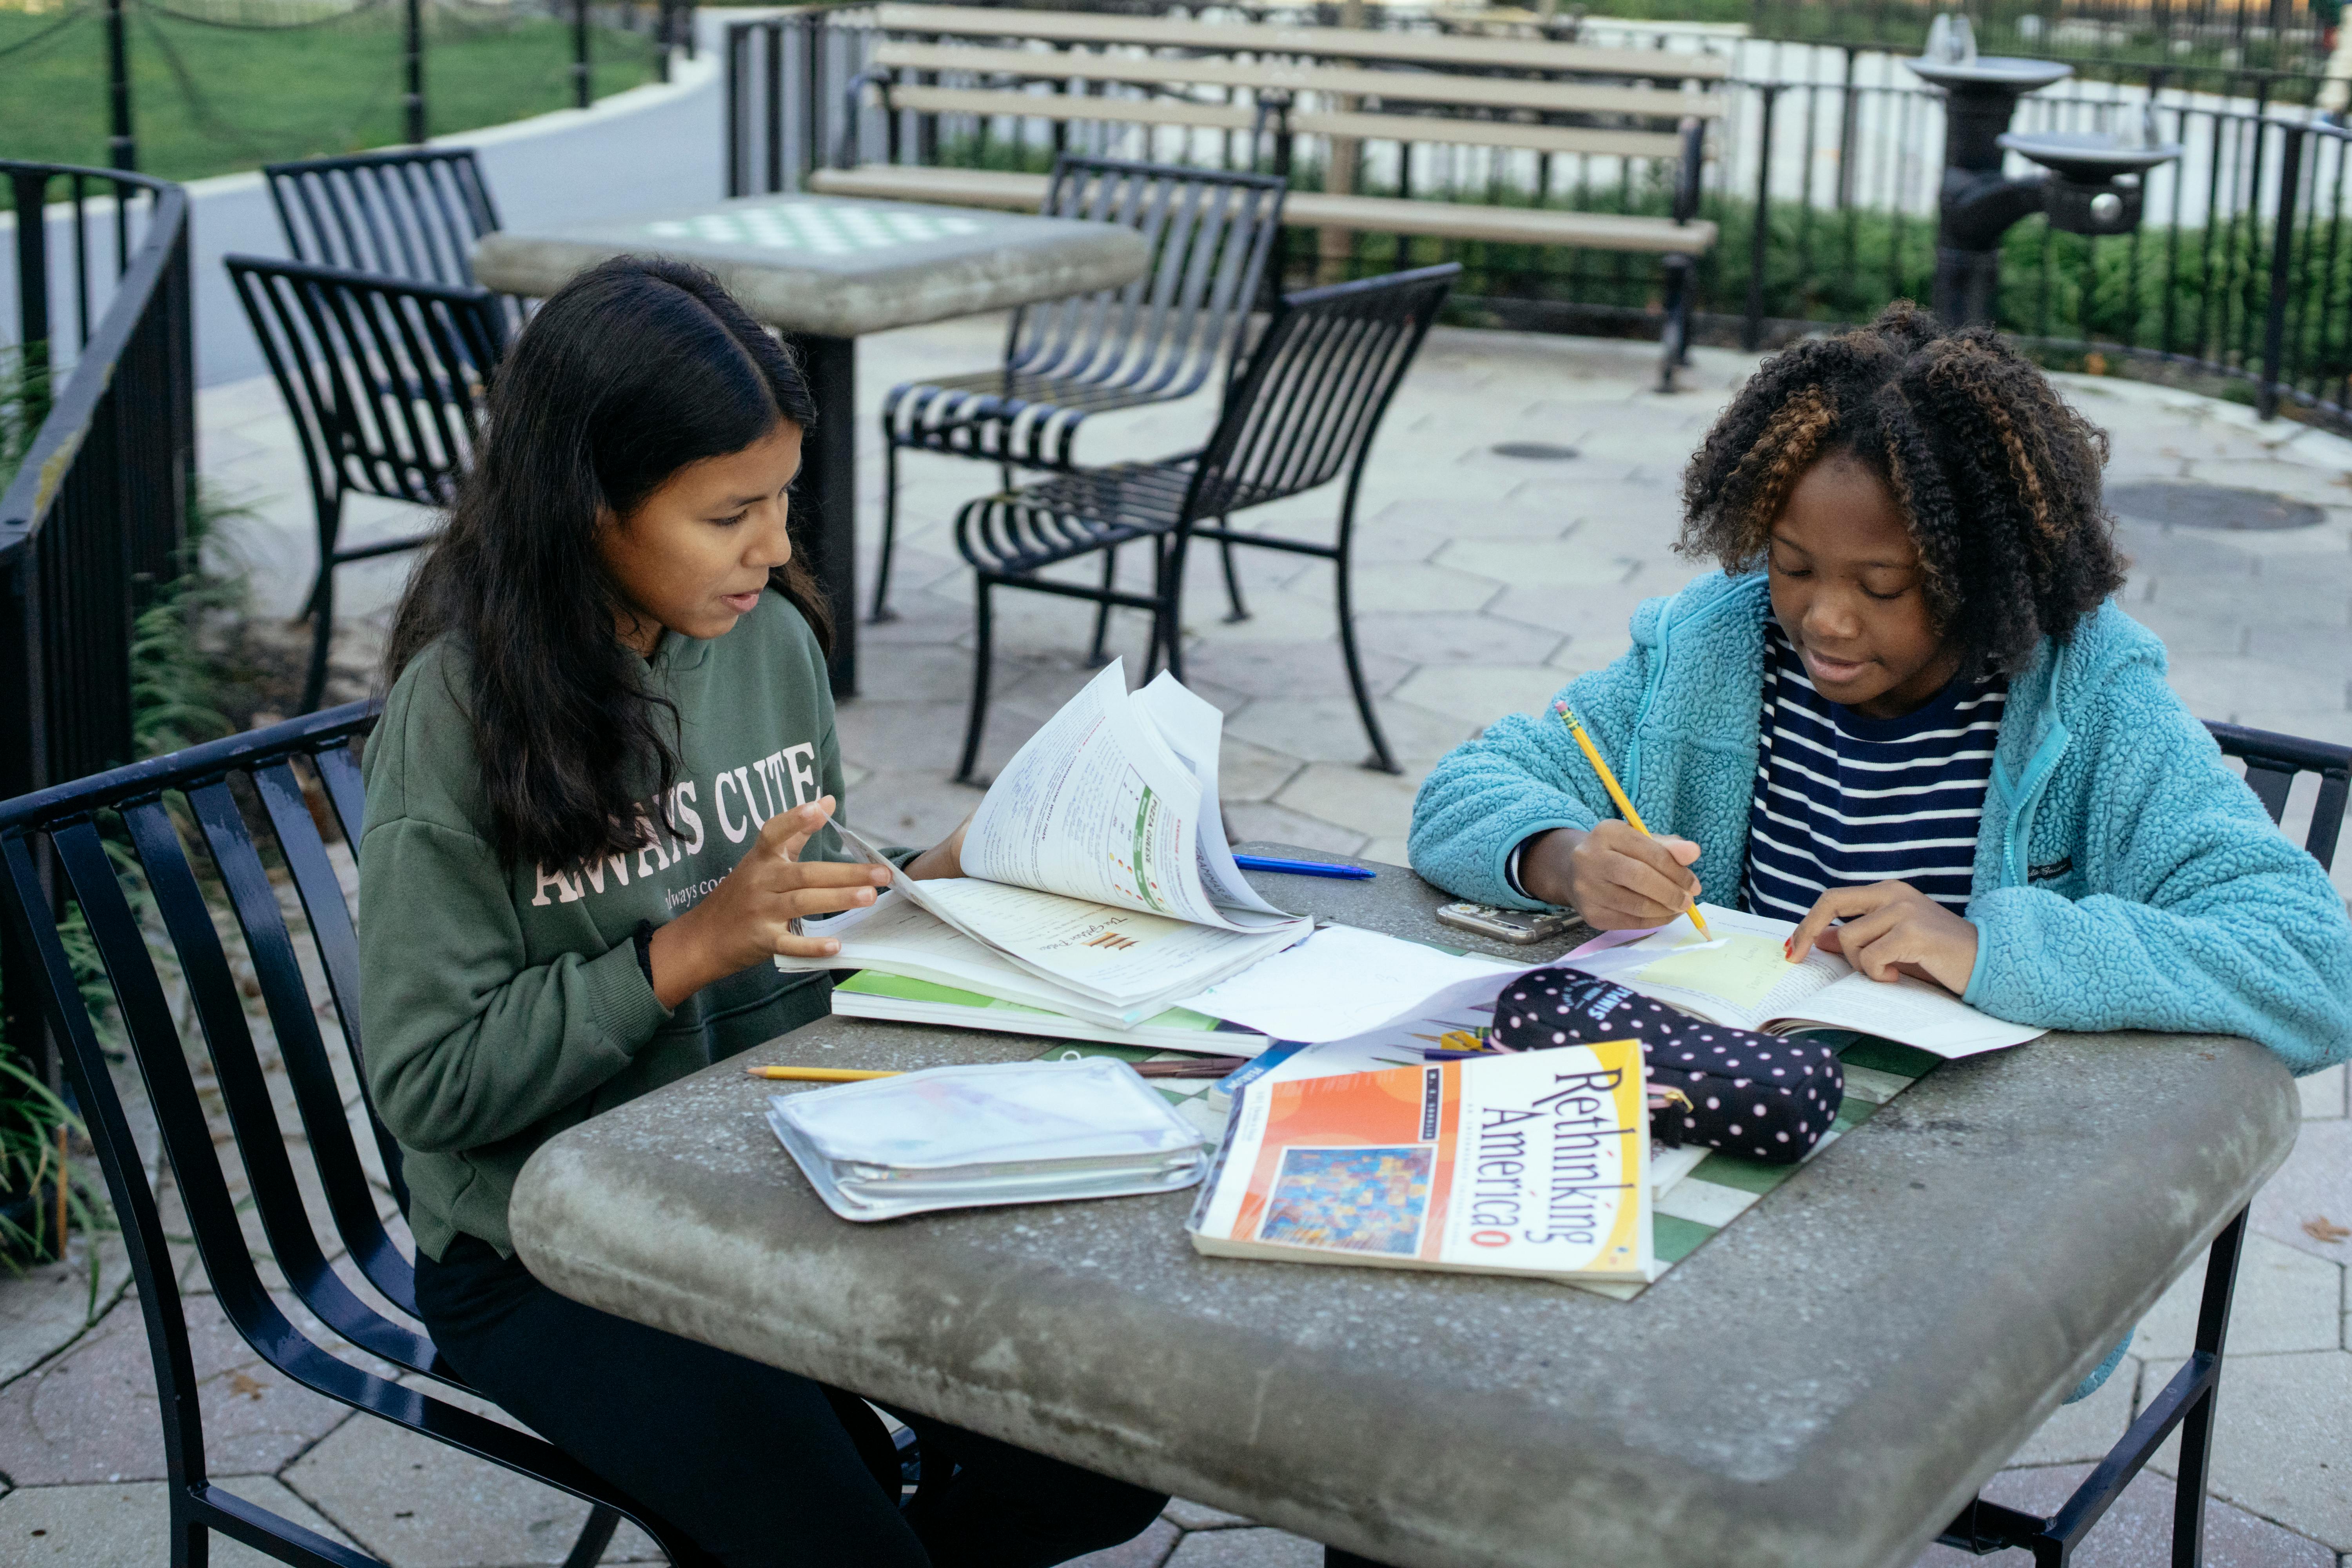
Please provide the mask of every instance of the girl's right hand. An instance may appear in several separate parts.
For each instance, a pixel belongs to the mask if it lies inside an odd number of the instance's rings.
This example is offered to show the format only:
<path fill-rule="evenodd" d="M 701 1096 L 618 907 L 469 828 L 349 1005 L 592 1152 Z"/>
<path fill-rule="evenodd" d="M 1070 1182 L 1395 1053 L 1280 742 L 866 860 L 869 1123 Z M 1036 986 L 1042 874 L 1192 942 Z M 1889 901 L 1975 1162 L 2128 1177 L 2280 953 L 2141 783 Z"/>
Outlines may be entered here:
<path fill-rule="evenodd" d="M 1519 884 L 1531 897 L 1573 908 L 1586 922 L 1600 931 L 1650 928 L 1667 923 L 1687 910 L 1700 893 L 1700 881 L 1687 868 L 1700 857 L 1699 845 L 1674 836 L 1652 837 L 1614 818 L 1600 821 L 1592 830 L 1556 829 L 1536 839 L 1520 858 Z"/>
<path fill-rule="evenodd" d="M 872 904 L 890 878 L 889 868 L 856 862 L 804 861 L 799 858 L 809 839 L 828 823 L 836 803 L 831 795 L 769 818 L 733 870 L 697 907 L 655 931 L 649 947 L 655 994 L 669 1009 L 708 984 L 778 954 L 820 958 L 838 952 L 839 942 L 795 934 L 791 922 Z"/>

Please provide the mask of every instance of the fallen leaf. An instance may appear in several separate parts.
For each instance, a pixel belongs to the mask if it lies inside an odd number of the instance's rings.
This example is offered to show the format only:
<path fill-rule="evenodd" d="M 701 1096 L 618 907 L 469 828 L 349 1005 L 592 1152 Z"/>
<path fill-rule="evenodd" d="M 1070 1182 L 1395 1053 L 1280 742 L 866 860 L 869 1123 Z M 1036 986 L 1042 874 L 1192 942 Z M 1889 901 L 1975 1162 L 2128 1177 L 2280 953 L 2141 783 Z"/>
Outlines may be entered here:
<path fill-rule="evenodd" d="M 260 1398 L 267 1385 L 257 1381 L 242 1372 L 235 1372 L 230 1377 L 228 1386 L 232 1394 L 245 1395 L 257 1400 Z"/>
<path fill-rule="evenodd" d="M 2331 1244 L 2339 1243 L 2352 1237 L 2352 1228 L 2336 1223 L 2323 1215 L 2315 1215 L 2303 1221 L 2302 1229 L 2314 1239 Z"/>

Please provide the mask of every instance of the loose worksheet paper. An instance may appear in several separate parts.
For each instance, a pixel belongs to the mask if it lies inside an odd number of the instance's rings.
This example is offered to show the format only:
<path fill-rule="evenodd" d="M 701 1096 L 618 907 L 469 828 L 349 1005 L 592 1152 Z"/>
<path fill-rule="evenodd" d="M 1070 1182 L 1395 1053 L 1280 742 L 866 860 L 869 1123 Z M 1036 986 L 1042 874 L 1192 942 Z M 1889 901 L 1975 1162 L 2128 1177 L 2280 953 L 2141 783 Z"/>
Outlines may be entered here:
<path fill-rule="evenodd" d="M 968 877 L 1056 893 L 1230 931 L 1262 931 L 1291 921 L 1256 899 L 1244 908 L 1222 910 L 1202 882 L 1199 849 L 1200 825 L 1216 804 L 1126 690 L 1122 661 L 1115 659 L 1020 750 L 990 788 L 966 833 L 961 858 Z"/>

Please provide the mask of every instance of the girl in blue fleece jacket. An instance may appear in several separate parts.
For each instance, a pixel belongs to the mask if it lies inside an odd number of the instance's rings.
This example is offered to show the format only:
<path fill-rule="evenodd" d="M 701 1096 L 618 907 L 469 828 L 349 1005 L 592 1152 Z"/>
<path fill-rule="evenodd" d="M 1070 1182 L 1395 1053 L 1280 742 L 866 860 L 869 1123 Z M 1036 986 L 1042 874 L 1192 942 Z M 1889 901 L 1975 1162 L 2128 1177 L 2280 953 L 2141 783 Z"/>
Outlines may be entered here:
<path fill-rule="evenodd" d="M 1817 942 L 1878 980 L 1904 972 L 1934 979 L 1993 1016 L 2047 1027 L 2231 1033 L 2260 1040 L 2300 1075 L 2342 1061 L 2352 1049 L 2352 925 L 2316 861 L 2284 838 L 2166 682 L 2162 644 L 2110 602 L 2124 575 L 2100 493 L 2105 439 L 1987 328 L 1948 331 L 1909 305 L 1895 305 L 1869 328 L 1794 347 L 1765 363 L 1715 426 L 1685 471 L 1683 551 L 1714 556 L 1724 569 L 1636 612 L 1631 653 L 1563 691 L 1659 839 L 1628 828 L 1557 719 L 1509 716 L 1444 759 L 1419 792 L 1410 847 L 1414 868 L 1459 896 L 1507 907 L 1571 906 L 1603 930 L 1661 925 L 1699 895 L 1801 921 L 1791 956 Z"/>

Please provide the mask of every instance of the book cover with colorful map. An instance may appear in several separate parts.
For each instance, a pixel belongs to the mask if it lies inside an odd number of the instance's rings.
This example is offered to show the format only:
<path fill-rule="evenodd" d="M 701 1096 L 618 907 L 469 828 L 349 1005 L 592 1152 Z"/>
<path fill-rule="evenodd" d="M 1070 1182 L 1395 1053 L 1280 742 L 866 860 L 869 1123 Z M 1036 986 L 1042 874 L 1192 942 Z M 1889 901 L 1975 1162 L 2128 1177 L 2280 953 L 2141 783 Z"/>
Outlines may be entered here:
<path fill-rule="evenodd" d="M 1604 1044 L 1247 1085 L 1234 1101 L 1224 1146 L 1187 1227 L 1196 1248 L 1207 1254 L 1327 1263 L 1532 1274 L 1564 1279 L 1638 1283 L 1654 1278 L 1647 1119 L 1637 1043 Z"/>

